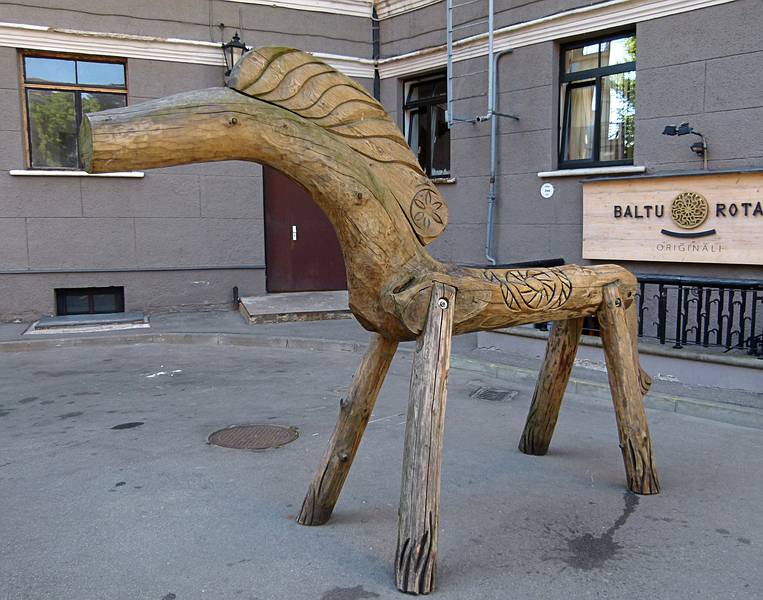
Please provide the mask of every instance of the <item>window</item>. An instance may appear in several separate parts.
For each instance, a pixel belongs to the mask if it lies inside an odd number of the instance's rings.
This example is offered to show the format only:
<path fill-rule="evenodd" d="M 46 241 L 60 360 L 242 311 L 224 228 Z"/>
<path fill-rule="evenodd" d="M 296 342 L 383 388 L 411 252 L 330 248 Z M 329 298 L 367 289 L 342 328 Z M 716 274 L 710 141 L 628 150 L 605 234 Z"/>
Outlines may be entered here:
<path fill-rule="evenodd" d="M 632 164 L 635 138 L 636 48 L 636 37 L 632 34 L 621 34 L 564 46 L 561 53 L 559 164 L 560 168 Z"/>
<path fill-rule="evenodd" d="M 104 60 L 97 58 L 73 58 L 27 53 L 22 56 L 24 105 L 26 122 L 29 167 L 44 169 L 80 169 L 77 135 L 83 114 L 127 105 L 126 66 L 124 61 Z"/>
<path fill-rule="evenodd" d="M 448 176 L 450 172 L 450 131 L 448 127 L 446 116 L 447 97 L 446 90 L 446 79 L 442 74 L 434 78 L 410 83 L 407 87 L 407 94 L 404 106 L 406 117 L 405 129 L 408 143 L 418 158 L 419 162 L 429 177 L 435 178 Z"/>
<path fill-rule="evenodd" d="M 100 287 L 98 288 L 81 288 L 55 289 L 57 311 L 58 316 L 90 314 L 102 314 L 124 312 L 124 287 Z"/>

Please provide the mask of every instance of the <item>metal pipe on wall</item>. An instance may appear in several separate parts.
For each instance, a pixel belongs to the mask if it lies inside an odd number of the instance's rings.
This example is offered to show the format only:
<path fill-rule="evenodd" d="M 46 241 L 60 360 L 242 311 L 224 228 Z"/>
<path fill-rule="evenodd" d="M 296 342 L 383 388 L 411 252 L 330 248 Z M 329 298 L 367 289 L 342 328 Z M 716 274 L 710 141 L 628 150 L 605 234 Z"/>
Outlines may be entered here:
<path fill-rule="evenodd" d="M 497 148 L 497 131 L 498 125 L 497 112 L 497 84 L 498 64 L 501 57 L 511 53 L 511 48 L 495 53 L 490 54 L 491 71 L 489 85 L 489 113 L 491 120 L 490 149 L 490 170 L 489 189 L 487 199 L 487 216 L 485 250 L 485 258 L 492 265 L 497 264 L 492 252 L 495 206 L 496 202 Z"/>
<path fill-rule="evenodd" d="M 473 119 L 458 118 L 453 115 L 453 91 L 452 86 L 453 74 L 452 70 L 453 56 L 453 0 L 447 0 L 446 4 L 447 66 L 447 106 L 446 117 L 449 129 L 457 122 L 465 122 L 478 123 L 491 119 L 490 149 L 490 186 L 488 194 L 485 252 L 485 257 L 492 266 L 497 263 L 492 253 L 494 221 L 496 198 L 497 148 L 497 117 L 518 118 L 512 115 L 502 113 L 497 110 L 497 94 L 496 89 L 499 58 L 513 51 L 508 49 L 495 53 L 494 48 L 494 0 L 488 0 L 488 72 L 487 113 L 482 116 L 478 116 Z M 472 3 L 476 0 L 471 0 L 458 6 Z"/>
<path fill-rule="evenodd" d="M 453 125 L 453 104 L 452 81 L 453 74 L 452 71 L 452 41 L 453 26 L 452 15 L 453 7 L 452 0 L 447 0 L 446 11 L 446 42 L 447 46 L 446 79 L 447 105 L 446 110 L 446 119 L 450 129 Z"/>
<path fill-rule="evenodd" d="M 377 101 L 381 101 L 380 72 L 379 74 L 378 62 L 381 57 L 380 46 L 380 22 L 375 6 L 372 10 L 372 56 L 374 64 L 373 96 Z"/>
<path fill-rule="evenodd" d="M 494 49 L 494 0 L 489 0 L 488 5 L 488 66 L 488 106 L 487 117 L 492 118 L 495 106 L 494 102 L 495 64 L 493 59 Z"/>

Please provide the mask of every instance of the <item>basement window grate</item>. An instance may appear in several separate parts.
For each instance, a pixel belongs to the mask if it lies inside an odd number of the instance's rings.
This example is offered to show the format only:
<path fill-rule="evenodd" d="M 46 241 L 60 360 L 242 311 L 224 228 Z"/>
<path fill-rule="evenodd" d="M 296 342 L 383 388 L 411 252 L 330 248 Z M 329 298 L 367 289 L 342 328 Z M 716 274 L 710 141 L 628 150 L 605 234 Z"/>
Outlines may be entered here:
<path fill-rule="evenodd" d="M 72 288 L 63 288 L 55 289 L 57 316 L 96 314 L 123 313 L 125 309 L 124 294 L 124 287 L 108 287 Z"/>

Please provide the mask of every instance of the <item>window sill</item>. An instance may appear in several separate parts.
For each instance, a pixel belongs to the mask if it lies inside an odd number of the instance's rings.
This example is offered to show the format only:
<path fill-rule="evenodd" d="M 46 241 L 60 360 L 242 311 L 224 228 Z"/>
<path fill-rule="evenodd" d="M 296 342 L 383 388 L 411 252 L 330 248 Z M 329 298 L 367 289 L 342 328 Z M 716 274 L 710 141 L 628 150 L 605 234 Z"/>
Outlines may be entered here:
<path fill-rule="evenodd" d="M 592 167 L 586 168 L 577 168 L 538 172 L 537 175 L 540 178 L 552 178 L 597 175 L 621 175 L 644 173 L 647 167 L 641 166 L 627 166 Z"/>
<path fill-rule="evenodd" d="M 117 172 L 94 174 L 88 173 L 84 171 L 72 170 L 25 170 L 16 169 L 8 171 L 11 176 L 32 176 L 55 177 L 101 177 L 124 178 L 143 178 L 146 173 L 139 171 L 121 172 Z"/>
<path fill-rule="evenodd" d="M 455 177 L 437 177 L 433 178 L 429 178 L 431 182 L 437 185 L 446 184 L 455 184 L 457 181 Z"/>

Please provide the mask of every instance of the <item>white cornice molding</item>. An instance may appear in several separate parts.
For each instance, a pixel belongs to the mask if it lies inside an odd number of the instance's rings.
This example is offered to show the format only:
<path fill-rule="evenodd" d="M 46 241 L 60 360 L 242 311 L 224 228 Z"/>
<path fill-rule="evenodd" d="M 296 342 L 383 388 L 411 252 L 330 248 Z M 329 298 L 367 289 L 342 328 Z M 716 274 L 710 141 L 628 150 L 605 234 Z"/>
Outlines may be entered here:
<path fill-rule="evenodd" d="M 585 34 L 727 3 L 735 0 L 611 0 L 601 3 L 558 13 L 541 18 L 501 28 L 494 32 L 494 51 L 499 51 Z M 381 78 L 399 77 L 423 72 L 444 66 L 447 59 L 447 51 L 445 45 L 380 60 L 378 64 Z M 461 61 L 487 55 L 487 34 L 479 34 L 454 43 L 453 61 Z"/>
<path fill-rule="evenodd" d="M 224 63 L 219 44 L 214 42 L 52 28 L 43 26 L 0 22 L 0 46 L 15 48 L 112 56 L 151 60 L 210 65 L 223 67 Z M 599 31 L 731 2 L 735 0 L 611 0 L 604 2 L 497 29 L 494 38 L 495 52 Z M 381 78 L 401 77 L 444 67 L 447 57 L 445 45 L 380 60 L 378 66 Z M 322 53 L 313 54 L 350 77 L 371 79 L 374 74 L 374 61 L 370 59 Z M 455 42 L 453 60 L 461 61 L 487 55 L 487 34 L 481 34 Z M 411 6 L 428 0 L 389 0 L 390 4 Z"/>
<path fill-rule="evenodd" d="M 82 31 L 33 25 L 10 23 L 0 23 L 0 46 L 24 49 L 107 56 L 208 65 L 224 67 L 224 60 L 219 43 L 205 41 L 155 37 L 99 32 Z M 363 78 L 374 78 L 374 60 L 323 53 L 314 53 L 314 55 L 350 77 Z"/>
<path fill-rule="evenodd" d="M 435 3 L 442 2 L 442 0 L 225 0 L 231 2 L 263 5 L 290 9 L 321 12 L 350 16 L 371 18 L 374 6 L 376 7 L 378 19 L 385 19 L 412 11 Z"/>
<path fill-rule="evenodd" d="M 263 5 L 282 8 L 319 12 L 350 16 L 370 18 L 374 4 L 373 0 L 226 0 L 232 2 Z"/>
<path fill-rule="evenodd" d="M 407 13 L 442 1 L 443 0 L 375 0 L 378 19 L 384 19 Z"/>
<path fill-rule="evenodd" d="M 12 176 L 52 177 L 95 177 L 118 178 L 143 178 L 145 174 L 141 171 L 118 172 L 102 173 L 88 173 L 84 171 L 74 170 L 41 170 L 19 169 L 12 169 L 7 172 Z"/>

